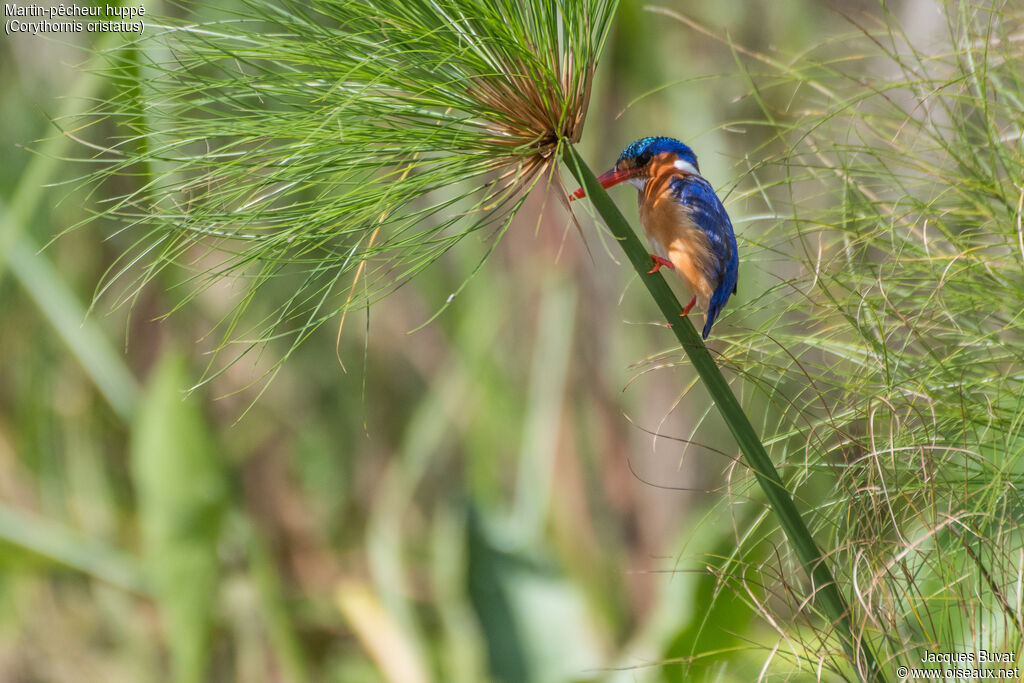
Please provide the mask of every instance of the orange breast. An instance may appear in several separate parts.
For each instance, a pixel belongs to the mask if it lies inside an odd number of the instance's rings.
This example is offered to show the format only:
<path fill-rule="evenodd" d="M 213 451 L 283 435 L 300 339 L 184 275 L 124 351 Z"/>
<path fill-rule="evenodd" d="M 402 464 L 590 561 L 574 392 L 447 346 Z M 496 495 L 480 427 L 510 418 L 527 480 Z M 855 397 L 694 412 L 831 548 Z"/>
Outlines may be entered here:
<path fill-rule="evenodd" d="M 671 167 L 666 169 L 653 169 L 652 178 L 640 194 L 639 203 L 640 219 L 649 242 L 658 254 L 672 262 L 677 272 L 693 294 L 697 296 L 702 308 L 706 309 L 708 300 L 718 283 L 709 278 L 709 273 L 715 273 L 714 257 L 706 234 L 695 224 L 681 205 L 674 200 L 668 187 L 674 174 Z"/>

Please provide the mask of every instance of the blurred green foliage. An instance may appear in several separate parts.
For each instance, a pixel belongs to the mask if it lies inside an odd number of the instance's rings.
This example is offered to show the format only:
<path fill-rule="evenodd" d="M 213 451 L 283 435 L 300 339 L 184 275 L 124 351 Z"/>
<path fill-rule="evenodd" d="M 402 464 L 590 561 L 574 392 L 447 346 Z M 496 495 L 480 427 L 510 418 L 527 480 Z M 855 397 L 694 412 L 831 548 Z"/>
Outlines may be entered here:
<path fill-rule="evenodd" d="M 188 371 L 181 355 L 167 350 L 156 367 L 132 428 L 130 454 L 143 560 L 152 589 L 157 600 L 172 659 L 173 678 L 184 683 L 203 680 L 213 621 L 210 605 L 216 593 L 219 572 L 218 547 L 227 491 L 219 451 L 206 427 L 199 402 L 193 398 L 183 400 L 180 387 L 188 381 Z"/>
<path fill-rule="evenodd" d="M 28 35 L 1 39 L 0 209 L 0 680 L 477 681 L 646 681 L 816 679 L 821 628 L 791 601 L 801 577 L 784 556 L 727 433 L 708 408 L 650 305 L 588 224 L 580 236 L 553 196 L 536 190 L 470 284 L 427 326 L 492 246 L 472 235 L 382 304 L 320 328 L 265 387 L 257 382 L 288 348 L 271 343 L 186 396 L 218 342 L 208 334 L 231 310 L 240 288 L 220 281 L 165 319 L 183 295 L 165 289 L 184 276 L 172 269 L 140 294 L 132 312 L 102 299 L 86 317 L 95 287 L 131 240 L 101 220 L 39 248 L 92 213 L 105 196 L 88 194 L 74 181 L 86 172 L 47 118 L 89 106 L 81 98 L 107 88 L 80 46 Z M 972 395 L 971 422 L 953 419 L 953 379 L 912 385 L 942 389 L 946 420 L 928 420 L 911 393 L 900 410 L 861 411 L 862 402 L 908 383 L 853 345 L 867 339 L 924 369 L 929 347 L 976 372 L 948 327 L 941 345 L 887 344 L 906 332 L 878 323 L 870 334 L 852 336 L 834 320 L 870 321 L 892 292 L 819 289 L 776 310 L 780 296 L 816 280 L 814 239 L 787 245 L 778 235 L 814 214 L 859 265 L 843 283 L 865 286 L 906 253 L 926 280 L 934 265 L 897 239 L 885 203 L 938 184 L 917 166 L 919 184 L 879 199 L 877 186 L 842 181 L 848 200 L 837 203 L 814 179 L 854 179 L 891 166 L 863 160 L 871 135 L 856 140 L 839 171 L 810 164 L 779 130 L 823 114 L 836 125 L 827 101 L 804 98 L 851 36 L 902 25 L 912 39 L 942 55 L 966 5 L 854 3 L 842 14 L 811 0 L 786 3 L 729 1 L 672 5 L 708 32 L 623 2 L 598 74 L 581 148 L 594 165 L 611 164 L 624 144 L 643 134 L 671 134 L 690 142 L 735 219 L 743 256 L 739 296 L 720 326 L 732 352 L 723 360 L 762 392 L 746 395 L 809 508 L 848 525 L 817 527 L 832 548 L 871 535 L 882 545 L 864 561 L 911 578 L 898 585 L 881 572 L 879 585 L 910 592 L 860 592 L 865 604 L 901 615 L 888 643 L 891 669 L 909 661 L 904 649 L 968 642 L 973 629 L 1003 647 L 1021 642 L 999 600 L 1020 612 L 1020 533 L 1000 523 L 1021 519 L 1020 498 L 1007 495 L 1021 475 L 1020 360 L 997 352 L 1020 347 L 1020 315 L 968 334 L 1007 381 L 999 393 Z M 968 199 L 954 205 L 967 227 L 981 214 L 1019 231 L 1020 206 L 1000 210 L 976 165 L 947 166 L 947 185 L 963 177 Z M 860 44 L 874 58 L 856 61 L 862 82 L 912 78 Z M 958 314 L 989 305 L 994 289 L 983 285 L 957 298 Z M 985 127 L 952 134 L 971 150 L 999 149 Z M 924 198 L 908 221 L 948 214 L 951 206 Z M 947 521 L 964 499 L 975 506 L 972 526 L 956 528 Z M 774 365 L 773 328 L 801 362 Z M 916 486 L 932 473 L 960 475 L 947 486 Z M 912 468 L 938 445 L 944 449 L 934 470 Z M 985 259 L 977 258 L 956 285 L 984 275 Z M 849 396 L 857 397 L 840 428 L 828 428 Z M 917 289 L 903 279 L 896 290 L 903 309 Z M 843 664 L 825 661 L 822 677 L 840 679 Z M 997 5 L 989 25 L 1017 26 Z M 1020 182 L 1015 151 L 986 168 L 1007 164 Z M 909 492 L 889 508 L 878 491 Z M 797 56 L 823 42 L 804 72 Z M 993 133 L 1015 144 L 1020 124 Z M 1000 299 L 1020 295 L 1019 279 L 1011 279 Z M 872 177 L 891 190 L 893 173 Z M 822 344 L 799 344 L 816 329 Z M 846 311 L 822 324 L 821 311 Z M 1019 38 L 1002 46 L 1019 56 Z"/>

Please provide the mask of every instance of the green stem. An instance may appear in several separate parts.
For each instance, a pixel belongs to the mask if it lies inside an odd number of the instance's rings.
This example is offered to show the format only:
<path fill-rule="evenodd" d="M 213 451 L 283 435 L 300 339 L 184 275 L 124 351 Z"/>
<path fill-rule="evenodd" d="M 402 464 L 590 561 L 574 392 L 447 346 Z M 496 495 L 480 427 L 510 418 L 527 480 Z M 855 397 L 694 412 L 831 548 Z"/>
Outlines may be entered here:
<path fill-rule="evenodd" d="M 616 239 L 664 316 L 703 382 L 738 444 L 807 574 L 811 579 L 814 598 L 835 626 L 844 648 L 863 680 L 878 681 L 885 680 L 869 645 L 852 629 L 848 607 L 816 543 L 748 418 L 690 320 L 681 317 L 682 306 L 661 274 L 647 272 L 651 265 L 649 253 L 592 172 L 572 145 L 567 143 L 566 161 L 569 168 Z"/>
<path fill-rule="evenodd" d="M 51 134 L 35 151 L 35 155 L 26 165 L 8 200 L 7 216 L 0 225 L 0 280 L 3 276 L 12 250 L 20 237 L 31 224 L 37 208 L 46 196 L 45 186 L 53 180 L 59 170 L 67 165 L 61 154 L 71 138 L 65 134 Z M 64 98 L 64 105 L 54 120 L 65 126 L 72 116 L 80 112 L 84 101 L 94 97 L 105 81 L 100 68 L 107 58 L 106 52 L 125 39 L 120 34 L 110 33 L 103 36 L 93 48 L 93 54 L 70 90 Z"/>

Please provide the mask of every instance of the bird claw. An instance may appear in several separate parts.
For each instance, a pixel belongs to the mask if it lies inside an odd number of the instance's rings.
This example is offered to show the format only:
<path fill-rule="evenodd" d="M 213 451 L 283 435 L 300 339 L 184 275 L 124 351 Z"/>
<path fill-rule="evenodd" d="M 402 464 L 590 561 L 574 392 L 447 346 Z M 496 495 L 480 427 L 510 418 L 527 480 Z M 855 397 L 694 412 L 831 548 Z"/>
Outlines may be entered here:
<path fill-rule="evenodd" d="M 650 253 L 649 255 L 655 265 L 646 273 L 651 274 L 658 272 L 662 267 L 666 267 L 670 269 L 675 269 L 674 263 L 662 257 Z"/>
<path fill-rule="evenodd" d="M 681 317 L 684 317 L 688 315 L 690 311 L 694 306 L 696 302 L 696 296 L 694 296 L 686 306 L 682 309 Z"/>

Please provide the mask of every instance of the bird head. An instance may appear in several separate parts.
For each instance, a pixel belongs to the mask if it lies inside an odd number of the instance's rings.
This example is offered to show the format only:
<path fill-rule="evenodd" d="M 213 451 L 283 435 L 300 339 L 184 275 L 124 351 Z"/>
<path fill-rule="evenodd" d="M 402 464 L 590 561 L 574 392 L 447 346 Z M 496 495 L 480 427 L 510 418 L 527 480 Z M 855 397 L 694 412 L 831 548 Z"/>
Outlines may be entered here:
<path fill-rule="evenodd" d="M 696 156 L 690 147 L 675 139 L 667 137 L 646 137 L 635 141 L 626 147 L 620 155 L 613 168 L 599 176 L 598 180 L 605 189 L 623 182 L 628 182 L 642 191 L 651 178 L 661 173 L 670 172 L 681 172 L 699 175 L 699 168 Z M 571 199 L 578 199 L 585 196 L 584 188 L 580 188 L 572 194 Z"/>

